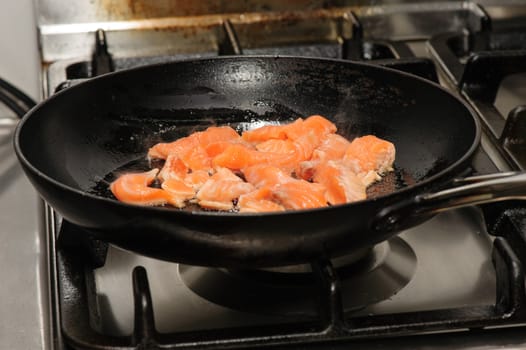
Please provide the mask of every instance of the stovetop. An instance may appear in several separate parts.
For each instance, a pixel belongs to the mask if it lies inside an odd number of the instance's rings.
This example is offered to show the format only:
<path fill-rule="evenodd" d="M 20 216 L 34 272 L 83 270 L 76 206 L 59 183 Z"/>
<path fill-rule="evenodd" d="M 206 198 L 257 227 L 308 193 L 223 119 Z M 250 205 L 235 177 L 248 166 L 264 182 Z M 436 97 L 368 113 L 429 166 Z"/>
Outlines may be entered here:
<path fill-rule="evenodd" d="M 359 265 L 322 261 L 298 268 L 315 273 L 272 271 L 236 271 L 179 265 L 140 256 L 94 240 L 73 241 L 70 232 L 79 229 L 65 222 L 47 204 L 42 204 L 40 228 L 30 219 L 21 223 L 42 255 L 35 263 L 38 277 L 37 290 L 20 288 L 23 297 L 39 299 L 39 313 L 33 320 L 40 326 L 30 334 L 43 339 L 44 349 L 100 348 L 115 349 L 155 348 L 159 344 L 180 348 L 254 348 L 258 346 L 288 346 L 292 348 L 348 348 L 349 344 L 363 348 L 526 348 L 526 332 L 519 325 L 526 323 L 523 263 L 526 259 L 524 210 L 517 202 L 445 212 L 366 253 Z M 148 64 L 221 54 L 303 55 L 364 60 L 413 73 L 440 83 L 469 102 L 482 119 L 485 134 L 472 166 L 474 174 L 524 169 L 524 108 L 515 106 L 526 98 L 515 86 L 523 80 L 506 67 L 520 62 L 521 47 L 507 47 L 516 40 L 500 33 L 510 17 L 519 16 L 517 27 L 522 23 L 520 2 L 510 1 L 499 6 L 487 0 L 484 7 L 464 1 L 423 2 L 376 2 L 360 7 L 351 1 L 304 1 L 302 10 L 278 1 L 254 1 L 249 11 L 237 2 L 187 7 L 166 5 L 148 7 L 140 0 L 132 11 L 116 2 L 110 12 L 99 12 L 113 2 L 95 1 L 77 13 L 56 12 L 59 0 L 40 1 L 40 28 L 45 96 L 97 74 Z M 20 175 L 8 174 L 6 214 L 23 211 L 35 222 L 40 215 L 17 201 L 17 194 L 30 186 Z M 500 42 L 510 52 L 495 65 L 487 60 L 486 46 L 496 49 Z M 473 50 L 481 52 L 482 59 L 468 58 Z M 500 78 L 505 80 L 506 89 L 499 89 Z M 18 279 L 10 284 L 20 286 L 24 280 Z"/>

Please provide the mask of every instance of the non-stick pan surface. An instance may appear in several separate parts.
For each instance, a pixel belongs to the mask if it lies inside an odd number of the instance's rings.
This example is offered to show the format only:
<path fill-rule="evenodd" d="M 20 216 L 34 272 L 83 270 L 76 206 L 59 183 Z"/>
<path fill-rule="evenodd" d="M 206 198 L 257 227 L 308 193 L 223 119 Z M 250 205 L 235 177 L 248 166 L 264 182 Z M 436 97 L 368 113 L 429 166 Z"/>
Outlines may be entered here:
<path fill-rule="evenodd" d="M 26 173 L 42 197 L 68 220 L 84 228 L 98 238 L 149 256 L 192 264 L 218 266 L 273 266 L 307 262 L 323 256 L 330 257 L 372 245 L 396 233 L 391 229 L 377 231 L 373 227 L 376 215 L 383 208 L 427 190 L 438 188 L 467 168 L 479 140 L 479 129 L 472 113 L 462 102 L 437 85 L 410 75 L 379 67 L 344 61 L 287 57 L 227 57 L 162 64 L 108 74 L 59 92 L 32 110 L 19 125 L 15 138 L 15 148 Z M 243 129 L 269 122 L 285 122 L 319 113 L 336 122 L 340 134 L 350 138 L 365 134 L 374 134 L 393 142 L 397 150 L 396 165 L 399 183 L 406 184 L 403 188 L 389 189 L 379 197 L 351 204 L 319 209 L 270 214 L 247 214 L 195 211 L 127 205 L 101 195 L 92 189 L 108 174 L 137 159 L 143 159 L 149 147 L 158 142 L 171 140 L 207 126 L 228 124 Z"/>

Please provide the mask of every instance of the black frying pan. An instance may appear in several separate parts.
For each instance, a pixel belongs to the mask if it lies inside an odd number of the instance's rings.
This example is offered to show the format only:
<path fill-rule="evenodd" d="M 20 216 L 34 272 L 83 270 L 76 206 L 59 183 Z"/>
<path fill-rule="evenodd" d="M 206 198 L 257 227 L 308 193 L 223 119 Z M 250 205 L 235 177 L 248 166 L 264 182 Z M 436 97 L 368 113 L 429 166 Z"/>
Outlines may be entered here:
<path fill-rule="evenodd" d="M 466 169 L 479 142 L 480 132 L 474 116 L 465 104 L 438 86 L 410 75 L 380 67 L 343 61 L 285 57 L 228 57 L 156 65 L 110 74 L 85 82 L 56 94 L 27 114 L 18 127 L 15 138 L 16 152 L 28 176 L 42 197 L 69 221 L 81 226 L 98 238 L 146 255 L 190 264 L 233 267 L 274 266 L 307 262 L 323 256 L 332 257 L 373 245 L 388 238 L 403 228 L 418 224 L 444 208 L 493 200 L 495 185 L 505 196 L 517 197 L 516 191 L 525 182 L 522 175 L 467 185 L 455 190 L 428 195 L 419 195 L 441 188 Z M 241 128 L 257 125 L 260 121 L 287 122 L 313 114 L 321 114 L 333 120 L 343 135 L 349 138 L 370 133 L 394 142 L 397 149 L 395 184 L 404 186 L 384 188 L 377 197 L 356 203 L 320 209 L 263 214 L 244 214 L 181 210 L 128 205 L 104 196 L 102 191 L 94 189 L 106 175 L 137 159 L 144 159 L 147 149 L 157 142 L 172 140 L 209 125 L 228 124 Z"/>

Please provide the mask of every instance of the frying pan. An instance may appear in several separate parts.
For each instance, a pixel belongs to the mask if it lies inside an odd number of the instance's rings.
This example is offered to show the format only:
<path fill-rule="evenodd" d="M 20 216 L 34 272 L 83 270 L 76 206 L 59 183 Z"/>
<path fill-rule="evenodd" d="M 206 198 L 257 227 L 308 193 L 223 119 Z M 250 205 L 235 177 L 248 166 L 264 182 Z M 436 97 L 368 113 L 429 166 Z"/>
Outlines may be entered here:
<path fill-rule="evenodd" d="M 19 124 L 15 137 L 15 149 L 25 172 L 41 196 L 67 220 L 86 230 L 80 232 L 148 256 L 195 265 L 238 267 L 277 266 L 308 262 L 323 257 L 330 258 L 368 247 L 387 239 L 401 230 L 423 222 L 439 211 L 454 207 L 524 196 L 524 174 L 498 174 L 489 179 L 472 177 L 459 187 L 451 181 L 467 169 L 479 142 L 480 130 L 474 115 L 464 103 L 437 85 L 411 75 L 376 66 L 345 61 L 291 57 L 251 57 L 243 56 L 184 61 L 150 66 L 108 74 L 74 86 L 57 93 L 30 111 Z M 96 189 L 115 170 L 144 158 L 149 147 L 158 142 L 172 140 L 211 125 L 231 125 L 241 130 L 267 123 L 282 123 L 319 113 L 335 122 L 341 135 L 350 138 L 368 133 L 392 141 L 397 148 L 396 181 L 402 185 L 382 191 L 379 196 L 359 202 L 318 209 L 259 214 L 244 214 L 128 205 L 107 197 Z"/>

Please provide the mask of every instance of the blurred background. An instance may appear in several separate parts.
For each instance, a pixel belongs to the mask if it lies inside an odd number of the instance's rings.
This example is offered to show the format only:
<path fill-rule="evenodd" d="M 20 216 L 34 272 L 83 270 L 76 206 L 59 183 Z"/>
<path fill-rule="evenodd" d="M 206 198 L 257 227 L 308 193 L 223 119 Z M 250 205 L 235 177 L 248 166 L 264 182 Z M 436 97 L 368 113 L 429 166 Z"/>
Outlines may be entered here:
<path fill-rule="evenodd" d="M 40 75 L 40 63 L 38 51 L 37 38 L 34 3 L 34 0 L 19 0 L 15 1 L 2 1 L 2 9 L 0 12 L 0 50 L 1 54 L 0 65 L 0 77 L 14 84 L 24 91 L 32 97 L 38 99 L 40 95 L 39 79 Z"/>

